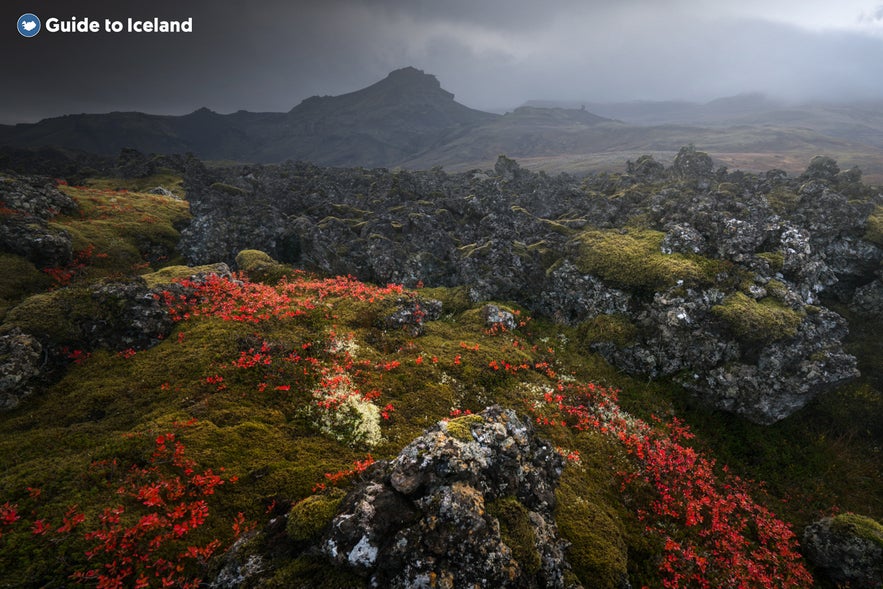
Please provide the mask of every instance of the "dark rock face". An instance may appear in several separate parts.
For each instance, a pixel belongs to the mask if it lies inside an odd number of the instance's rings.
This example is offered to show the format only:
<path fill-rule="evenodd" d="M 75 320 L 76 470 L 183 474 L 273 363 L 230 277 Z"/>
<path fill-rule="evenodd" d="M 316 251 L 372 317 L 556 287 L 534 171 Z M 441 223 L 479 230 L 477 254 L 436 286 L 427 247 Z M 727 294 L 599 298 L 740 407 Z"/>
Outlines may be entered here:
<path fill-rule="evenodd" d="M 380 327 L 384 329 L 398 330 L 405 329 L 414 337 L 424 334 L 424 322 L 435 320 L 441 316 L 442 308 L 441 300 L 401 297 L 395 301 L 396 309 L 380 321 Z"/>
<path fill-rule="evenodd" d="M 821 569 L 837 584 L 860 589 L 880 589 L 883 585 L 883 526 L 867 518 L 849 513 L 833 518 L 824 518 L 808 526 L 804 531 L 803 540 L 804 551 L 808 560 Z"/>
<path fill-rule="evenodd" d="M 139 281 L 130 282 L 110 282 L 97 285 L 91 288 L 91 297 L 100 309 L 114 310 L 108 315 L 96 317 L 94 321 L 82 323 L 82 329 L 87 338 L 93 345 L 116 350 L 129 348 L 146 349 L 156 344 L 171 331 L 173 323 L 165 306 L 154 297 L 154 292 Z"/>
<path fill-rule="evenodd" d="M 565 543 L 558 537 L 552 514 L 555 498 L 554 492 L 564 461 L 548 444 L 536 438 L 530 421 L 523 421 L 511 411 L 492 406 L 480 414 L 438 424 L 406 447 L 393 462 L 377 464 L 367 472 L 365 480 L 345 498 L 322 543 L 322 552 L 336 564 L 353 569 L 368 577 L 370 586 L 395 588 L 416 587 L 564 587 L 564 573 L 568 566 L 564 558 Z M 519 536 L 513 533 L 513 527 L 530 531 Z"/>
<path fill-rule="evenodd" d="M 44 177 L 16 176 L 0 177 L 0 208 L 7 209 L 0 217 L 0 250 L 20 255 L 39 267 L 61 266 L 70 262 L 73 255 L 70 235 L 65 231 L 52 228 L 48 225 L 48 220 L 60 213 L 72 214 L 78 208 L 71 198 L 57 189 L 53 181 Z"/>
<path fill-rule="evenodd" d="M 30 394 L 32 381 L 39 375 L 43 364 L 43 348 L 37 339 L 14 328 L 10 332 L 0 335 L 0 409 L 10 409 L 16 407 L 22 398 Z"/>
<path fill-rule="evenodd" d="M 827 297 L 835 298 L 871 320 L 879 316 L 878 270 L 883 256 L 881 246 L 865 238 L 869 215 L 883 198 L 858 182 L 858 174 L 841 172 L 825 160 L 813 161 L 806 175 L 795 179 L 775 170 L 759 176 L 713 169 L 707 154 L 685 147 L 669 170 L 647 156 L 630 165 L 625 175 L 602 174 L 584 179 L 531 173 L 502 156 L 492 172 L 449 174 L 436 170 L 425 172 L 320 168 L 303 163 L 212 170 L 193 164 L 186 179 L 194 220 L 183 233 L 181 249 L 191 263 L 231 259 L 243 248 L 261 249 L 280 261 L 332 274 L 351 274 L 369 282 L 467 287 L 472 301 L 509 300 L 573 326 L 606 315 L 616 315 L 636 333 L 627 341 L 596 341 L 589 344 L 626 372 L 654 377 L 677 375 L 701 400 L 766 424 L 795 412 L 821 390 L 855 376 L 855 361 L 844 352 L 845 323 L 821 305 Z M 645 284 L 638 287 L 601 274 L 585 271 L 580 263 L 587 246 L 579 237 L 590 230 L 626 235 L 635 224 L 662 235 L 657 251 L 642 253 L 692 260 L 708 269 L 703 284 Z M 715 311 L 736 292 L 795 320 L 794 329 L 748 338 Z"/>

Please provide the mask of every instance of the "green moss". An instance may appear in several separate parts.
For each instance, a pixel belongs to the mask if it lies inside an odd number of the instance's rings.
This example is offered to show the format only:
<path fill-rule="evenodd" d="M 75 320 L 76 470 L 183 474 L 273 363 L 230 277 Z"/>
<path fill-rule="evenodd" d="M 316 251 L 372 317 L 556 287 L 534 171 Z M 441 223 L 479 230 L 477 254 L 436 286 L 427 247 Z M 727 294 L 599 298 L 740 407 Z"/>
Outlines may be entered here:
<path fill-rule="evenodd" d="M 628 550 L 630 542 L 634 548 L 641 544 L 631 542 L 627 528 L 622 522 L 623 514 L 621 505 L 617 505 L 610 480 L 605 478 L 603 462 L 609 463 L 609 455 L 604 449 L 606 442 L 596 434 L 586 434 L 578 446 L 584 464 L 569 466 L 565 469 L 556 492 L 557 503 L 555 518 L 561 536 L 572 544 L 566 554 L 574 573 L 583 584 L 601 589 L 616 589 L 628 573 Z"/>
<path fill-rule="evenodd" d="M 782 270 L 784 266 L 784 254 L 778 250 L 774 252 L 762 252 L 757 254 L 758 257 L 766 261 L 769 264 L 771 271 L 778 272 Z"/>
<path fill-rule="evenodd" d="M 782 215 L 793 212 L 796 208 L 800 200 L 800 196 L 785 187 L 775 187 L 766 197 L 771 209 L 777 214 Z"/>
<path fill-rule="evenodd" d="M 802 314 L 769 297 L 757 301 L 743 294 L 738 292 L 729 296 L 719 305 L 712 306 L 712 312 L 724 320 L 739 338 L 746 341 L 768 343 L 792 337 L 796 334 L 797 330 L 803 319 Z"/>
<path fill-rule="evenodd" d="M 80 329 L 80 322 L 98 319 L 102 314 L 98 306 L 93 300 L 89 291 L 81 288 L 67 288 L 59 290 L 30 296 L 8 312 L 4 323 L 4 327 L 19 327 L 25 332 L 42 338 L 46 338 L 57 344 L 74 345 L 84 348 L 87 344 L 87 337 Z"/>
<path fill-rule="evenodd" d="M 264 252 L 257 250 L 243 250 L 236 256 L 235 263 L 238 269 L 244 271 L 251 280 L 271 284 L 277 284 L 282 278 L 293 276 L 294 270 L 290 267 L 280 263 Z"/>
<path fill-rule="evenodd" d="M 528 509 L 514 497 L 504 497 L 487 504 L 487 513 L 498 520 L 500 526 L 501 540 L 510 548 L 513 557 L 519 564 L 523 572 L 530 576 L 534 575 L 540 570 L 542 562 L 536 543 L 536 539 L 530 519 Z"/>
<path fill-rule="evenodd" d="M 452 419 L 446 422 L 446 432 L 452 437 L 464 442 L 472 442 L 473 438 L 471 430 L 473 425 L 483 423 L 483 417 L 476 414 L 471 414 Z"/>
<path fill-rule="evenodd" d="M 1 322 L 7 310 L 28 295 L 49 288 L 52 283 L 51 278 L 46 274 L 38 270 L 32 263 L 20 256 L 7 253 L 0 253 L 0 320 Z"/>
<path fill-rule="evenodd" d="M 157 173 L 143 178 L 126 179 L 120 178 L 91 178 L 84 181 L 87 187 L 108 190 L 126 190 L 134 192 L 142 192 L 160 186 L 170 191 L 179 197 L 183 197 L 184 193 L 182 176 L 167 170 L 160 169 Z"/>
<path fill-rule="evenodd" d="M 844 513 L 834 517 L 833 522 L 833 528 L 844 530 L 859 537 L 872 542 L 883 548 L 883 525 L 871 518 L 853 513 Z"/>
<path fill-rule="evenodd" d="M 877 205 L 872 213 L 868 217 L 864 239 L 876 244 L 876 245 L 883 246 L 883 206 Z"/>
<path fill-rule="evenodd" d="M 54 229 L 67 231 L 71 236 L 74 251 L 92 250 L 93 256 L 85 261 L 86 267 L 78 279 L 87 280 L 114 275 L 129 275 L 142 272 L 150 266 L 157 267 L 174 263 L 179 258 L 176 248 L 180 235 L 178 229 L 190 219 L 188 202 L 174 198 L 134 192 L 119 192 L 105 189 L 64 186 L 63 190 L 79 205 L 79 216 L 57 216 L 49 225 Z"/>
<path fill-rule="evenodd" d="M 468 288 L 464 286 L 458 287 L 437 287 L 431 288 L 427 287 L 419 290 L 420 296 L 429 299 L 435 299 L 442 302 L 442 312 L 446 315 L 457 315 L 462 313 L 472 306 L 468 292 Z"/>
<path fill-rule="evenodd" d="M 313 539 L 326 527 L 330 524 L 344 496 L 343 490 L 333 489 L 326 495 L 312 495 L 295 504 L 290 510 L 286 530 L 290 538 L 297 542 L 304 542 Z"/>
<path fill-rule="evenodd" d="M 783 301 L 788 293 L 788 287 L 783 282 L 776 280 L 769 280 L 764 286 L 770 296 L 778 300 Z"/>
<path fill-rule="evenodd" d="M 624 287 L 656 290 L 676 285 L 680 281 L 687 285 L 712 283 L 716 274 L 723 269 L 723 263 L 698 256 L 677 253 L 665 255 L 660 251 L 664 233 L 645 229 L 631 229 L 624 233 L 617 230 L 591 230 L 581 233 L 576 239 L 579 247 L 576 263 L 581 272 L 596 275 L 609 282 Z"/>
<path fill-rule="evenodd" d="M 261 587 L 267 589 L 358 589 L 367 586 L 366 580 L 351 571 L 335 567 L 326 561 L 314 557 L 303 555 L 291 561 L 277 571 L 272 578 L 261 583 Z"/>
<path fill-rule="evenodd" d="M 626 346 L 635 342 L 638 334 L 638 328 L 624 315 L 617 314 L 613 315 L 600 315 L 583 323 L 579 329 L 580 337 L 585 344 L 600 342 L 610 342 L 618 346 Z"/>
<path fill-rule="evenodd" d="M 160 285 L 170 284 L 177 280 L 185 279 L 196 274 L 213 272 L 216 268 L 215 264 L 198 266 L 190 266 L 178 265 L 165 267 L 155 272 L 141 275 L 140 277 L 146 284 L 150 289 Z"/>

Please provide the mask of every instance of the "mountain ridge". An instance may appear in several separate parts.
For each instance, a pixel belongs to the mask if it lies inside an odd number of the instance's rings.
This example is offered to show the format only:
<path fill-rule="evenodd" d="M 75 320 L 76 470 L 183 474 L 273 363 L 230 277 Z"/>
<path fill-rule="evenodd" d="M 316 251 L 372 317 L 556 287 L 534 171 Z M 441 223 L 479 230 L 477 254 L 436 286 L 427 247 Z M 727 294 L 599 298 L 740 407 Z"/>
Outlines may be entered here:
<path fill-rule="evenodd" d="M 310 96 L 286 112 L 253 112 L 242 110 L 224 115 L 203 107 L 184 115 L 157 115 L 135 112 L 67 115 L 26 124 L 0 126 L 0 145 L 19 148 L 58 147 L 114 156 L 126 147 L 153 153 L 191 153 L 208 160 L 268 163 L 297 160 L 328 166 L 397 167 L 424 169 L 440 166 L 461 170 L 491 165 L 500 153 L 521 159 L 527 168 L 582 173 L 611 169 L 623 161 L 651 152 L 663 161 L 671 161 L 681 146 L 692 142 L 709 153 L 720 164 L 756 171 L 776 167 L 796 174 L 803 162 L 818 154 L 828 155 L 848 166 L 860 166 L 869 181 L 883 182 L 883 103 L 788 105 L 757 93 L 720 98 L 703 104 L 677 101 L 614 103 L 531 101 L 502 115 L 474 109 L 457 102 L 436 77 L 413 67 L 405 67 L 364 88 L 334 96 Z"/>

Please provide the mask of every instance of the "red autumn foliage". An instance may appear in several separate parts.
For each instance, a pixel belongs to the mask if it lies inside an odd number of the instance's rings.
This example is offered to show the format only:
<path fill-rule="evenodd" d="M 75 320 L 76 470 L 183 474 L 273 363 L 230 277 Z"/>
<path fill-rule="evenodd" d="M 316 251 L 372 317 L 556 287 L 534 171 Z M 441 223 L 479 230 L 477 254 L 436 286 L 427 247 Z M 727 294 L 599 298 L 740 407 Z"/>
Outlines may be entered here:
<path fill-rule="evenodd" d="M 177 587 L 194 589 L 200 585 L 199 570 L 222 545 L 221 540 L 215 539 L 203 544 L 191 544 L 186 541 L 191 532 L 204 524 L 209 516 L 209 507 L 205 498 L 213 494 L 217 487 L 236 479 L 216 474 L 210 469 L 198 473 L 195 462 L 185 456 L 185 447 L 172 432 L 157 436 L 154 451 L 145 467 L 133 466 L 116 492 L 126 499 L 127 504 L 106 508 L 101 515 L 99 528 L 86 534 L 85 539 L 95 544 L 85 553 L 94 567 L 73 574 L 71 578 L 81 583 L 96 583 L 102 589 L 129 587 Z M 237 535 L 247 528 L 241 512 L 233 523 L 233 530 Z"/>
<path fill-rule="evenodd" d="M 616 392 L 593 384 L 583 385 L 559 384 L 559 393 L 546 392 L 542 414 L 536 418 L 540 424 L 570 427 L 578 431 L 595 430 L 619 440 L 635 466 L 630 472 L 622 473 L 623 491 L 633 498 L 639 517 L 645 522 L 646 530 L 662 540 L 663 552 L 658 568 L 665 588 L 799 589 L 812 586 L 812 578 L 802 563 L 796 537 L 791 528 L 750 497 L 746 484 L 736 477 L 716 474 L 715 463 L 681 442 L 693 437 L 687 427 L 676 419 L 662 427 L 654 427 L 623 412 L 617 404 Z"/>

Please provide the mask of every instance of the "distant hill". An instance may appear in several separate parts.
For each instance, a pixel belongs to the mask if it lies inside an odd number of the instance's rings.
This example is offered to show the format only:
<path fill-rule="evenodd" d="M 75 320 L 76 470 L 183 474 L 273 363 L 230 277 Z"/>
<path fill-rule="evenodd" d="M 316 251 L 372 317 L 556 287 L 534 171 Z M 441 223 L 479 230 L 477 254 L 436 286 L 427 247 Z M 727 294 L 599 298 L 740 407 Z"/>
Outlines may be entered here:
<path fill-rule="evenodd" d="M 814 155 L 823 154 L 836 158 L 844 168 L 860 166 L 869 182 L 883 183 L 883 103 L 788 105 L 757 93 L 721 98 L 704 104 L 678 101 L 610 103 L 534 101 L 503 115 L 481 112 L 458 103 L 434 76 L 409 66 L 395 71 L 371 86 L 344 95 L 310 97 L 285 113 L 258 113 L 243 111 L 223 115 L 204 108 L 182 116 L 163 116 L 132 112 L 63 116 L 29 124 L 0 127 L 0 146 L 33 148 L 53 146 L 115 157 L 125 147 L 149 153 L 192 153 L 204 159 L 264 163 L 301 160 L 329 166 L 400 167 L 422 169 L 440 166 L 455 170 L 492 166 L 499 154 L 508 154 L 529 168 L 580 173 L 609 169 L 645 153 L 669 163 L 682 145 L 693 144 L 711 154 L 719 164 L 751 171 L 780 168 L 793 173 L 801 172 Z"/>
<path fill-rule="evenodd" d="M 410 66 L 393 72 L 372 86 L 346 95 L 308 98 L 287 113 L 255 113 L 242 111 L 224 116 L 203 107 L 185 116 L 164 116 L 127 112 L 92 115 L 71 115 L 43 120 L 37 123 L 0 127 L 0 145 L 35 148 L 49 145 L 107 155 L 117 154 L 122 148 L 130 147 L 146 152 L 169 153 L 191 152 L 205 159 L 269 162 L 291 159 L 306 160 L 328 165 L 390 166 L 425 150 L 450 133 L 495 119 L 500 116 L 471 109 L 454 101 L 454 95 L 442 89 L 437 79 Z"/>

